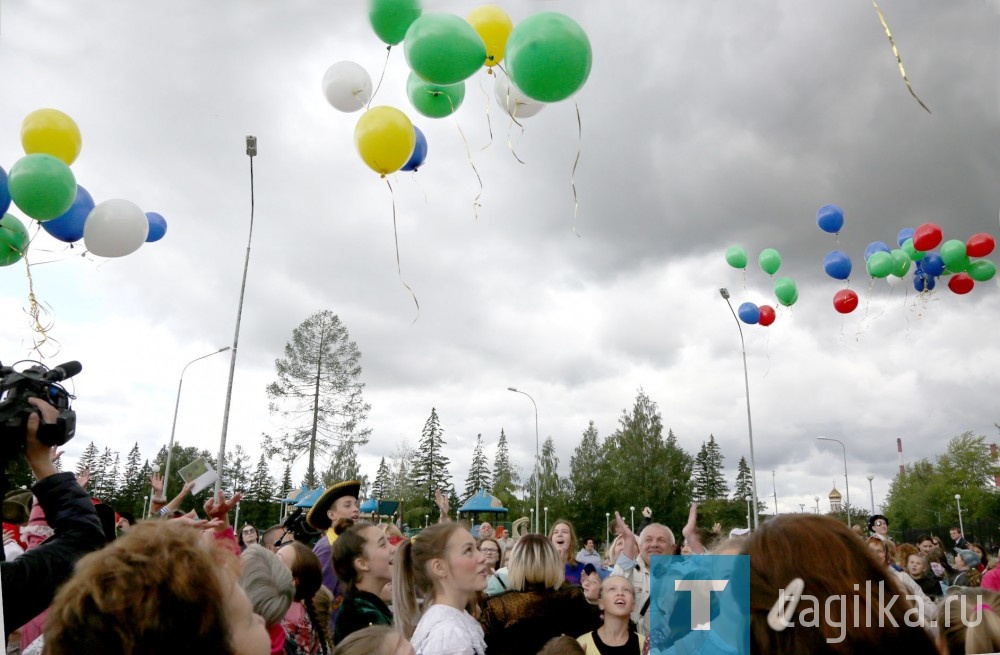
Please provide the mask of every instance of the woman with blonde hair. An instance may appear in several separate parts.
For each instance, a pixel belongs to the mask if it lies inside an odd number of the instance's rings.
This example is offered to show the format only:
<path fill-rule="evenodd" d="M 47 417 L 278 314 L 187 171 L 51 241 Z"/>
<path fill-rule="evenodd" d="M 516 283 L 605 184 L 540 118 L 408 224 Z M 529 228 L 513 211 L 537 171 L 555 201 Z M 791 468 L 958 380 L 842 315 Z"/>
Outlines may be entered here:
<path fill-rule="evenodd" d="M 414 649 L 410 644 L 398 631 L 383 625 L 373 625 L 354 632 L 336 646 L 336 655 L 414 655 Z"/>
<path fill-rule="evenodd" d="M 397 627 L 410 641 L 417 655 L 436 655 L 442 653 L 453 655 L 485 655 L 486 649 L 482 628 L 469 611 L 475 609 L 475 596 L 485 588 L 488 571 L 484 555 L 479 551 L 470 532 L 458 523 L 447 522 L 436 524 L 424 529 L 414 538 L 401 544 L 394 557 L 393 596 L 393 609 Z M 422 612 L 418 602 L 418 594 L 423 600 Z"/>
<path fill-rule="evenodd" d="M 551 541 L 542 535 L 528 534 L 515 543 L 511 555 L 508 577 L 509 591 L 487 599 L 480 619 L 490 655 L 536 653 L 550 638 L 563 634 L 577 637 L 600 626 L 599 610 L 588 603 L 581 586 L 565 584 L 565 570 L 562 558 Z"/>
<path fill-rule="evenodd" d="M 938 647 L 942 655 L 963 655 L 967 653 L 993 653 L 1000 652 L 1000 616 L 997 612 L 1000 608 L 1000 594 L 983 589 L 951 588 L 940 607 L 937 623 L 939 628 L 938 637 Z"/>

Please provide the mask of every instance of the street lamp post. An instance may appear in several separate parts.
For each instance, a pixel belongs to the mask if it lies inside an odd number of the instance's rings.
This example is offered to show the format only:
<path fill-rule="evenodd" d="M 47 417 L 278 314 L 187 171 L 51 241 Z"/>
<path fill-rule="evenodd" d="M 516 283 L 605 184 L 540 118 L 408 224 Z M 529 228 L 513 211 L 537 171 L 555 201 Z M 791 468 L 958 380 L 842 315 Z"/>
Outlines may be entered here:
<path fill-rule="evenodd" d="M 539 449 L 538 414 L 537 405 L 532 396 L 523 391 L 513 387 L 508 387 L 509 391 L 521 394 L 527 396 L 532 403 L 535 411 L 536 452 L 535 465 L 535 509 L 533 515 L 535 520 L 534 525 L 534 533 L 538 532 L 537 520 L 540 514 L 539 509 L 540 490 L 539 485 L 539 462 L 540 458 Z"/>
<path fill-rule="evenodd" d="M 143 501 L 144 499 L 143 512 L 142 514 L 144 518 L 147 516 L 148 504 L 149 496 L 144 494 Z"/>
<path fill-rule="evenodd" d="M 172 450 L 174 442 L 175 433 L 184 374 L 189 365 L 216 354 L 230 350 L 231 346 L 226 346 L 206 355 L 196 358 L 187 363 L 183 368 L 180 376 L 175 404 L 175 408 L 169 442 L 167 460 L 166 460 L 164 476 L 164 495 L 166 495 L 167 487 L 169 483 L 172 457 Z"/>
<path fill-rule="evenodd" d="M 606 511 L 606 538 L 605 543 L 610 546 L 610 513 Z"/>
<path fill-rule="evenodd" d="M 630 506 L 630 512 L 631 516 L 630 521 L 630 527 L 633 532 L 634 532 L 634 514 L 635 508 L 634 506 Z"/>
<path fill-rule="evenodd" d="M 427 528 L 429 523 L 429 515 L 427 514 L 425 514 L 425 528 Z"/>
<path fill-rule="evenodd" d="M 871 507 L 871 515 L 875 515 L 875 508 L 873 490 L 873 484 L 874 474 L 869 474 L 866 476 L 869 482 L 870 489 Z"/>
<path fill-rule="evenodd" d="M 535 508 L 529 508 L 531 515 L 531 524 L 533 527 L 533 532 L 538 533 L 537 527 L 538 527 L 534 517 L 536 517 Z"/>
<path fill-rule="evenodd" d="M 741 324 L 731 303 L 729 293 L 726 288 L 720 288 L 720 294 L 726 301 L 733 315 L 735 321 L 738 327 L 740 337 L 744 369 L 748 425 L 749 443 L 750 450 L 751 478 L 753 509 L 753 528 L 756 529 L 758 524 L 758 511 L 755 457 L 753 443 L 751 413 L 748 374 L 745 345 Z"/>
<path fill-rule="evenodd" d="M 957 504 L 959 524 L 960 537 L 964 537 L 964 529 L 962 517 L 962 512 L 960 500 L 961 500 L 961 494 L 955 494 L 955 499 Z"/>
<path fill-rule="evenodd" d="M 845 508 L 847 516 L 847 524 L 850 529 L 851 524 L 850 511 L 849 483 L 846 453 L 846 448 L 842 441 L 836 439 L 820 436 L 819 435 L 818 440 L 831 441 L 840 444 L 843 450 L 845 481 L 845 489 L 846 495 L 845 504 Z"/>
<path fill-rule="evenodd" d="M 814 496 L 815 506 L 817 516 L 820 512 L 820 508 L 819 504 L 820 498 L 819 496 Z"/>
<path fill-rule="evenodd" d="M 747 514 L 748 530 L 751 529 L 751 501 L 748 497 L 747 502 Z"/>
<path fill-rule="evenodd" d="M 544 508 L 544 533 L 548 535 L 547 518 L 548 508 L 546 505 Z"/>
<path fill-rule="evenodd" d="M 777 516 L 778 514 L 778 502 L 776 492 L 775 470 L 772 470 L 772 480 L 774 503 L 774 515 Z"/>
<path fill-rule="evenodd" d="M 804 508 L 805 504 L 804 503 L 800 503 L 800 513 L 804 513 Z"/>
<path fill-rule="evenodd" d="M 226 397 L 225 401 L 218 459 L 218 476 L 215 487 L 215 496 L 218 496 L 222 486 L 229 415 L 235 374 L 236 360 L 247 277 L 248 273 L 254 216 L 253 158 L 257 155 L 257 140 L 255 136 L 247 135 L 246 140 L 246 153 L 250 159 L 250 179 L 251 205 L 250 220 L 244 267 L 235 326 Z"/>

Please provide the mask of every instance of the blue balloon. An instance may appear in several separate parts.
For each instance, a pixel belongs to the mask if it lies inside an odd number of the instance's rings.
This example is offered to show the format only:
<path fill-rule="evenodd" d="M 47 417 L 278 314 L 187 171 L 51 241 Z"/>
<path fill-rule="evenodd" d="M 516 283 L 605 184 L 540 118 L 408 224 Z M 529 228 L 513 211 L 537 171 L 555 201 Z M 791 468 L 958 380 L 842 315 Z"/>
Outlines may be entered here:
<path fill-rule="evenodd" d="M 913 282 L 914 288 L 919 292 L 933 290 L 936 284 L 936 279 L 934 276 L 926 275 L 921 272 L 914 273 Z"/>
<path fill-rule="evenodd" d="M 907 239 L 913 238 L 915 231 L 913 228 L 904 228 L 898 233 L 897 238 L 897 243 L 901 248 Z"/>
<path fill-rule="evenodd" d="M 883 242 L 873 242 L 869 244 L 864 253 L 864 258 L 866 263 L 874 252 L 882 252 L 891 253 L 891 249 Z"/>
<path fill-rule="evenodd" d="M 149 229 L 146 242 L 154 242 L 160 240 L 165 234 L 167 230 L 167 224 L 163 216 L 155 212 L 146 212 L 146 216 L 149 224 Z"/>
<path fill-rule="evenodd" d="M 58 240 L 68 243 L 73 243 L 83 238 L 85 221 L 95 206 L 93 198 L 84 187 L 77 185 L 77 192 L 75 200 L 67 211 L 55 218 L 41 223 L 42 228 L 49 234 Z"/>
<path fill-rule="evenodd" d="M 751 324 L 756 324 L 759 322 L 760 314 L 759 307 L 755 304 L 750 302 L 746 302 L 741 304 L 738 310 L 738 316 L 744 323 Z"/>
<path fill-rule="evenodd" d="M 414 126 L 414 130 L 416 138 L 414 149 L 408 161 L 400 169 L 404 171 L 415 171 L 426 161 L 428 147 L 426 139 L 423 133 L 418 127 Z"/>
<path fill-rule="evenodd" d="M 836 205 L 828 204 L 819 208 L 816 219 L 819 228 L 825 232 L 834 234 L 839 233 L 844 224 L 844 217 L 843 210 Z"/>
<path fill-rule="evenodd" d="M 850 257 L 845 253 L 841 251 L 831 251 L 825 256 L 823 265 L 826 273 L 833 278 L 839 280 L 846 280 L 850 275 L 852 268 L 852 263 Z"/>
<path fill-rule="evenodd" d="M 930 276 L 937 276 L 941 275 L 946 265 L 938 252 L 927 252 L 922 261 L 922 269 L 924 273 Z"/>
<path fill-rule="evenodd" d="M 11 204 L 11 199 L 8 186 L 7 172 L 0 166 L 0 216 L 6 214 Z"/>

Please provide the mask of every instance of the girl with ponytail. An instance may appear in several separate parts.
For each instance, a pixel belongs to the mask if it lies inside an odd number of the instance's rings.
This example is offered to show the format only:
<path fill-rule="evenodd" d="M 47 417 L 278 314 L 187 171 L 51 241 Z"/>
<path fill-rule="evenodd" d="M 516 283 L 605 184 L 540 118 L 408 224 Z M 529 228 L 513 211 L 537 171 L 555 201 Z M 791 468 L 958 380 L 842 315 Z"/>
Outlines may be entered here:
<path fill-rule="evenodd" d="M 459 524 L 449 522 L 437 524 L 423 530 L 414 538 L 401 544 L 394 557 L 393 602 L 397 628 L 409 639 L 417 655 L 430 655 L 444 653 L 451 655 L 485 655 L 486 649 L 482 627 L 469 611 L 474 610 L 477 594 L 486 588 L 488 565 L 470 532 Z M 422 612 L 417 602 L 418 594 L 423 600 Z"/>
<path fill-rule="evenodd" d="M 392 580 L 392 565 L 394 548 L 390 545 L 387 535 L 380 527 L 369 523 L 359 523 L 340 531 L 332 547 L 333 567 L 340 581 L 346 588 L 344 598 L 336 617 L 333 637 L 334 643 L 338 645 L 350 634 L 371 625 L 392 626 L 392 613 L 380 595 L 382 588 Z"/>
<path fill-rule="evenodd" d="M 278 549 L 278 556 L 291 571 L 295 586 L 295 594 L 291 605 L 282 623 L 289 637 L 304 655 L 329 655 L 329 645 L 326 627 L 318 618 L 313 602 L 313 597 L 319 592 L 322 585 L 322 569 L 319 560 L 312 550 L 300 542 L 294 541 Z"/>

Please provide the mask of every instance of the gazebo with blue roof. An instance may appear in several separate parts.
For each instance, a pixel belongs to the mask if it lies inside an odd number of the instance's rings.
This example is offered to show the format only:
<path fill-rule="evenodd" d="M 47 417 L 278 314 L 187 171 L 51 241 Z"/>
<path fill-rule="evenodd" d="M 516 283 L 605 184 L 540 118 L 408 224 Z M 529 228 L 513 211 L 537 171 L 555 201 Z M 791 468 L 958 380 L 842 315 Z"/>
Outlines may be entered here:
<path fill-rule="evenodd" d="M 478 514 L 483 513 L 498 515 L 508 513 L 508 509 L 504 508 L 500 500 L 494 496 L 488 493 L 482 487 L 478 492 L 467 500 L 463 506 L 458 509 L 458 513 L 465 513 L 472 514 L 472 521 L 474 525 L 478 519 Z"/>

